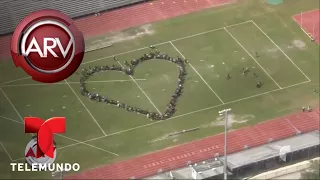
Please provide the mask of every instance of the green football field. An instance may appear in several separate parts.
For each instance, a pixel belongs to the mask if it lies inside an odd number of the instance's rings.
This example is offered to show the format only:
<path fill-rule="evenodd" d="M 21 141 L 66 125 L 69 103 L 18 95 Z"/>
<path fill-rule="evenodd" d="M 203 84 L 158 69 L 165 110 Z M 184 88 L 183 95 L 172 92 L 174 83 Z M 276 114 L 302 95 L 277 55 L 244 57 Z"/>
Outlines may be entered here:
<path fill-rule="evenodd" d="M 34 116 L 46 119 L 55 116 L 65 116 L 67 120 L 67 133 L 54 136 L 57 144 L 57 162 L 78 162 L 83 170 L 122 160 L 220 133 L 224 129 L 217 111 L 227 108 L 232 108 L 231 116 L 232 128 L 244 127 L 300 110 L 302 106 L 319 106 L 319 46 L 309 39 L 292 19 L 292 15 L 319 7 L 319 2 L 314 0 L 285 0 L 283 4 L 275 6 L 267 5 L 265 1 L 247 0 L 239 3 L 211 9 L 151 24 L 153 33 L 130 40 L 125 40 L 114 44 L 114 46 L 86 53 L 83 63 L 78 70 L 96 66 L 118 64 L 112 59 L 115 54 L 123 65 L 124 60 L 131 60 L 151 51 L 147 46 L 154 44 L 160 51 L 175 57 L 178 56 L 187 58 L 190 63 L 187 67 L 188 73 L 182 97 L 178 100 L 177 112 L 170 119 L 163 121 L 152 121 L 144 116 L 128 112 L 123 109 L 90 100 L 80 94 L 79 85 L 80 74 L 75 74 L 64 82 L 48 85 L 38 83 L 29 78 L 20 68 L 15 68 L 11 59 L 0 61 L 0 178 L 20 178 L 51 177 L 50 173 L 23 173 L 11 172 L 10 162 L 24 162 L 24 150 L 32 135 L 24 134 L 23 117 Z M 156 60 L 145 62 L 137 67 L 132 78 L 122 73 L 112 72 L 101 73 L 89 78 L 87 85 L 89 90 L 125 103 L 153 111 L 164 111 L 177 85 L 178 69 L 175 64 L 164 61 Z M 167 134 L 198 127 L 199 130 L 169 138 Z M 244 68 L 251 70 L 246 76 L 242 74 Z M 260 81 L 264 84 L 260 89 L 255 86 Z M 126 30 L 132 34 L 139 27 Z M 95 41 L 100 38 L 96 38 L 87 42 Z M 227 79 L 229 73 L 231 78 Z"/>

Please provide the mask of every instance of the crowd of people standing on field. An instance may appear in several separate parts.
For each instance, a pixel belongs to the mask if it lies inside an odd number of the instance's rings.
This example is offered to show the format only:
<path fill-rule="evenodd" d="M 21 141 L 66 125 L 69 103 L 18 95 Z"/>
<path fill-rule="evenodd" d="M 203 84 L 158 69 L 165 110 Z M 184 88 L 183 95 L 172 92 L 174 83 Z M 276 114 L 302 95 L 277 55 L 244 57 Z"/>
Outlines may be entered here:
<path fill-rule="evenodd" d="M 82 69 L 80 81 L 80 90 L 82 95 L 87 97 L 92 100 L 103 103 L 113 105 L 120 108 L 124 109 L 130 112 L 135 112 L 138 114 L 142 114 L 153 120 L 164 120 L 170 118 L 175 112 L 178 99 L 182 94 L 183 90 L 183 86 L 187 75 L 186 69 L 186 65 L 188 61 L 179 57 L 171 57 L 164 53 L 160 53 L 156 47 L 150 46 L 153 51 L 145 54 L 141 57 L 137 59 L 133 59 L 129 62 L 125 61 L 124 63 L 127 67 L 123 67 L 119 62 L 119 65 L 114 65 L 108 66 L 108 65 Z M 110 70 L 122 72 L 130 76 L 134 74 L 134 70 L 136 66 L 145 61 L 152 60 L 157 60 L 155 59 L 161 60 L 165 60 L 177 64 L 179 69 L 178 84 L 168 104 L 164 113 L 148 111 L 131 105 L 126 104 L 116 100 L 113 100 L 105 96 L 100 95 L 96 93 L 89 92 L 86 87 L 86 80 L 91 76 L 97 73 Z M 118 61 L 118 57 L 114 57 L 114 61 Z"/>

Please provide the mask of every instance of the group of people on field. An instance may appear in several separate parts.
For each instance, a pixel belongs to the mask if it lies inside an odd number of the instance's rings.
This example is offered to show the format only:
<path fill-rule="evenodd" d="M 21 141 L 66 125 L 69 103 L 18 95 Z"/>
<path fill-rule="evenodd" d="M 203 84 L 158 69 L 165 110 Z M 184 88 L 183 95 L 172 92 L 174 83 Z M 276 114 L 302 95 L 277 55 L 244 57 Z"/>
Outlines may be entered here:
<path fill-rule="evenodd" d="M 178 99 L 182 94 L 183 87 L 187 74 L 185 65 L 188 61 L 179 57 L 171 57 L 164 53 L 160 53 L 156 47 L 150 46 L 152 50 L 150 53 L 146 53 L 141 57 L 137 59 L 133 59 L 129 62 L 126 61 L 124 62 L 126 66 L 125 68 L 120 65 L 114 65 L 108 66 L 108 65 L 82 69 L 80 81 L 80 90 L 82 95 L 87 97 L 92 100 L 103 103 L 113 105 L 120 108 L 124 109 L 130 112 L 135 112 L 138 114 L 142 114 L 153 120 L 164 120 L 170 118 L 175 112 Z M 161 60 L 165 60 L 177 64 L 179 69 L 178 84 L 169 102 L 164 113 L 148 111 L 137 107 L 126 104 L 116 100 L 109 99 L 108 97 L 100 95 L 96 93 L 89 92 L 86 87 L 86 80 L 91 76 L 97 73 L 110 70 L 122 72 L 128 75 L 133 75 L 135 67 L 141 63 L 145 61 L 152 60 L 157 60 L 155 59 Z M 114 61 L 118 61 L 118 57 L 114 57 Z"/>
<path fill-rule="evenodd" d="M 253 75 L 255 79 L 256 77 L 258 81 L 256 82 L 256 86 L 257 88 L 261 88 L 263 85 L 263 83 L 258 79 L 260 79 L 257 73 L 253 72 Z M 242 68 L 242 75 L 247 76 L 251 71 L 247 66 L 246 68 Z M 229 72 L 226 77 L 227 80 L 231 79 L 232 76 L 231 76 Z M 258 58 L 261 56 L 257 53 L 259 52 L 255 52 L 256 59 L 257 58 Z"/>

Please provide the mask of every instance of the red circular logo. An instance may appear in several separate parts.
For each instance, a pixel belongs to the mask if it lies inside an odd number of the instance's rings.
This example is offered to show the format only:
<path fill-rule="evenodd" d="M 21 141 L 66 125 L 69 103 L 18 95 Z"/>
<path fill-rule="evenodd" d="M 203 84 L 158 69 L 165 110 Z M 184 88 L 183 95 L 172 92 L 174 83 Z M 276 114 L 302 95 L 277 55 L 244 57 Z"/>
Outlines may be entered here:
<path fill-rule="evenodd" d="M 17 67 L 20 67 L 36 81 L 47 83 L 53 83 L 61 81 L 72 75 L 78 68 L 82 61 L 84 54 L 84 48 L 85 48 L 83 35 L 76 27 L 73 23 L 72 19 L 58 11 L 54 10 L 42 10 L 31 14 L 24 18 L 15 29 L 11 43 L 11 54 L 14 62 Z"/>

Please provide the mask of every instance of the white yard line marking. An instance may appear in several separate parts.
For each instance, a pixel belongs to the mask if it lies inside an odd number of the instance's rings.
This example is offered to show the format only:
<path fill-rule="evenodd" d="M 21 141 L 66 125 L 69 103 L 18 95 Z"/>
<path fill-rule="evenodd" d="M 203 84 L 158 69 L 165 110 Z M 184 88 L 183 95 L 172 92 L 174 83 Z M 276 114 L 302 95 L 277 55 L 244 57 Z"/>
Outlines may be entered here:
<path fill-rule="evenodd" d="M 13 104 L 6 94 L 2 89 L 1 87 L 0 90 L 3 94 L 7 100 L 14 110 L 19 117 L 22 122 L 24 122 L 24 120 Z"/>
<path fill-rule="evenodd" d="M 26 77 L 13 80 L 5 82 L 0 84 L 0 86 L 3 85 L 7 84 L 18 81 L 27 79 L 31 79 L 30 75 L 29 77 Z"/>
<path fill-rule="evenodd" d="M 86 64 L 94 62 L 103 60 L 114 57 L 114 56 L 118 56 L 134 52 L 142 50 L 149 48 L 150 47 L 142 47 L 144 48 L 140 48 L 124 52 L 108 56 L 104 57 L 89 61 L 84 62 L 81 64 Z M 156 44 L 159 45 L 166 44 L 167 42 L 163 43 Z"/>
<path fill-rule="evenodd" d="M 199 33 L 194 34 L 180 38 L 175 39 L 163 42 L 156 44 L 153 45 L 156 46 L 157 46 L 170 43 L 171 42 L 179 41 L 185 39 L 187 39 L 192 37 L 196 37 L 197 36 L 206 34 L 220 30 L 223 30 L 223 28 L 231 27 L 240 25 L 245 24 L 253 21 L 251 20 L 247 21 L 246 21 L 234 24 L 219 28 L 211 30 L 206 31 Z M 150 48 L 149 47 L 148 45 L 147 47 L 137 48 L 139 49 L 132 50 L 125 52 L 120 53 L 105 57 L 94 60 L 89 61 L 85 62 L 81 63 L 83 64 L 86 64 L 102 60 L 107 59 L 112 57 L 126 54 L 142 50 Z"/>
<path fill-rule="evenodd" d="M 5 152 L 8 156 L 12 163 L 13 161 L 13 160 L 11 156 L 1 141 L 0 140 L 0 145 L 1 145 Z"/>
<path fill-rule="evenodd" d="M 106 134 L 103 129 L 97 121 L 89 110 L 77 94 L 71 86 L 67 81 L 66 79 L 65 81 L 67 85 L 68 85 L 70 89 L 74 94 L 82 105 L 86 110 L 91 117 L 99 128 L 104 135 L 106 135 Z"/>
<path fill-rule="evenodd" d="M 307 81 L 311 81 L 311 79 L 299 68 L 287 54 L 273 41 L 260 27 L 252 20 L 251 20 L 254 25 L 270 40 L 285 56 L 301 73 L 309 80 Z"/>
<path fill-rule="evenodd" d="M 273 92 L 274 92 L 285 89 L 292 87 L 293 87 L 303 84 L 311 82 L 309 81 L 306 81 L 302 82 L 288 86 L 281 88 L 283 89 L 279 89 L 271 90 L 266 92 L 251 96 L 247 97 L 232 101 L 225 103 L 228 104 L 244 100 L 254 98 L 252 97 L 256 97 L 266 94 Z"/>
<path fill-rule="evenodd" d="M 17 87 L 34 86 L 42 86 L 59 85 L 66 85 L 66 83 L 58 83 L 48 84 L 40 83 L 38 84 L 22 84 L 6 85 L 0 86 L 1 87 Z M 132 82 L 132 80 L 131 80 L 125 79 L 127 80 L 113 80 L 97 81 L 86 81 L 86 83 L 103 83 L 120 82 Z M 70 82 L 68 81 L 69 84 L 80 84 L 80 82 Z M 134 79 L 137 81 L 144 81 L 147 79 Z"/>
<path fill-rule="evenodd" d="M 224 102 L 219 96 L 211 87 L 201 75 L 190 62 L 189 64 L 190 66 L 197 74 L 207 86 L 215 95 L 220 101 L 223 105 L 224 103 Z M 185 57 L 179 50 L 172 42 L 169 42 L 178 53 L 185 59 L 186 59 Z"/>
<path fill-rule="evenodd" d="M 130 74 L 129 76 L 132 80 L 137 86 L 149 101 L 158 112 L 158 113 L 162 115 L 161 111 L 159 111 L 159 110 L 156 106 L 152 101 L 148 95 L 146 93 L 140 86 L 136 81 Z M 118 64 L 123 68 L 125 67 L 118 61 Z"/>
<path fill-rule="evenodd" d="M 114 153 L 98 147 L 85 143 L 88 141 L 81 141 L 71 138 L 68 137 L 60 134 L 55 134 L 55 135 L 71 140 L 76 142 L 78 142 L 73 144 L 83 144 L 97 149 L 103 151 L 114 155 L 119 156 L 118 154 Z M 25 124 L 24 123 L 13 119 L 2 116 L 0 116 L 0 118 L 1 118 L 12 121 L 13 122 L 21 124 Z M 23 158 L 20 158 L 12 161 L 17 161 Z M 105 136 L 100 136 L 99 138 L 103 137 L 107 137 Z M 60 148 L 58 147 L 58 149 L 62 149 Z M 90 140 L 92 140 L 91 138 Z"/>
<path fill-rule="evenodd" d="M 12 121 L 18 123 L 25 124 L 21 122 L 13 119 L 11 118 L 6 117 L 2 116 L 0 116 L 0 118 L 1 118 Z"/>
<path fill-rule="evenodd" d="M 108 137 L 126 132 L 138 129 L 160 123 L 177 118 L 200 112 L 208 110 L 219 107 L 225 105 L 230 104 L 241 101 L 264 95 L 270 93 L 275 92 L 286 89 L 288 88 L 297 86 L 303 84 L 308 83 L 311 81 L 307 81 L 299 83 L 284 87 L 281 89 L 277 89 L 269 91 L 251 96 L 228 102 L 224 104 L 221 104 L 205 108 L 194 111 L 187 113 L 175 116 L 166 120 L 162 121 L 157 121 L 143 125 L 131 128 L 113 133 L 98 137 L 83 141 L 81 142 L 89 142 L 107 137 Z M 80 144 L 81 141 L 77 142 L 79 143 L 76 143 L 61 147 L 59 148 L 58 146 L 58 149 L 62 149 L 74 146 Z M 16 122 L 18 121 L 13 121 Z M 19 121 L 18 123 L 20 123 Z"/>
<path fill-rule="evenodd" d="M 236 41 L 239 46 L 241 46 L 242 49 L 255 61 L 258 65 L 266 74 L 281 90 L 282 88 L 272 77 L 260 64 L 246 49 L 231 33 L 225 28 L 223 29 Z"/>

